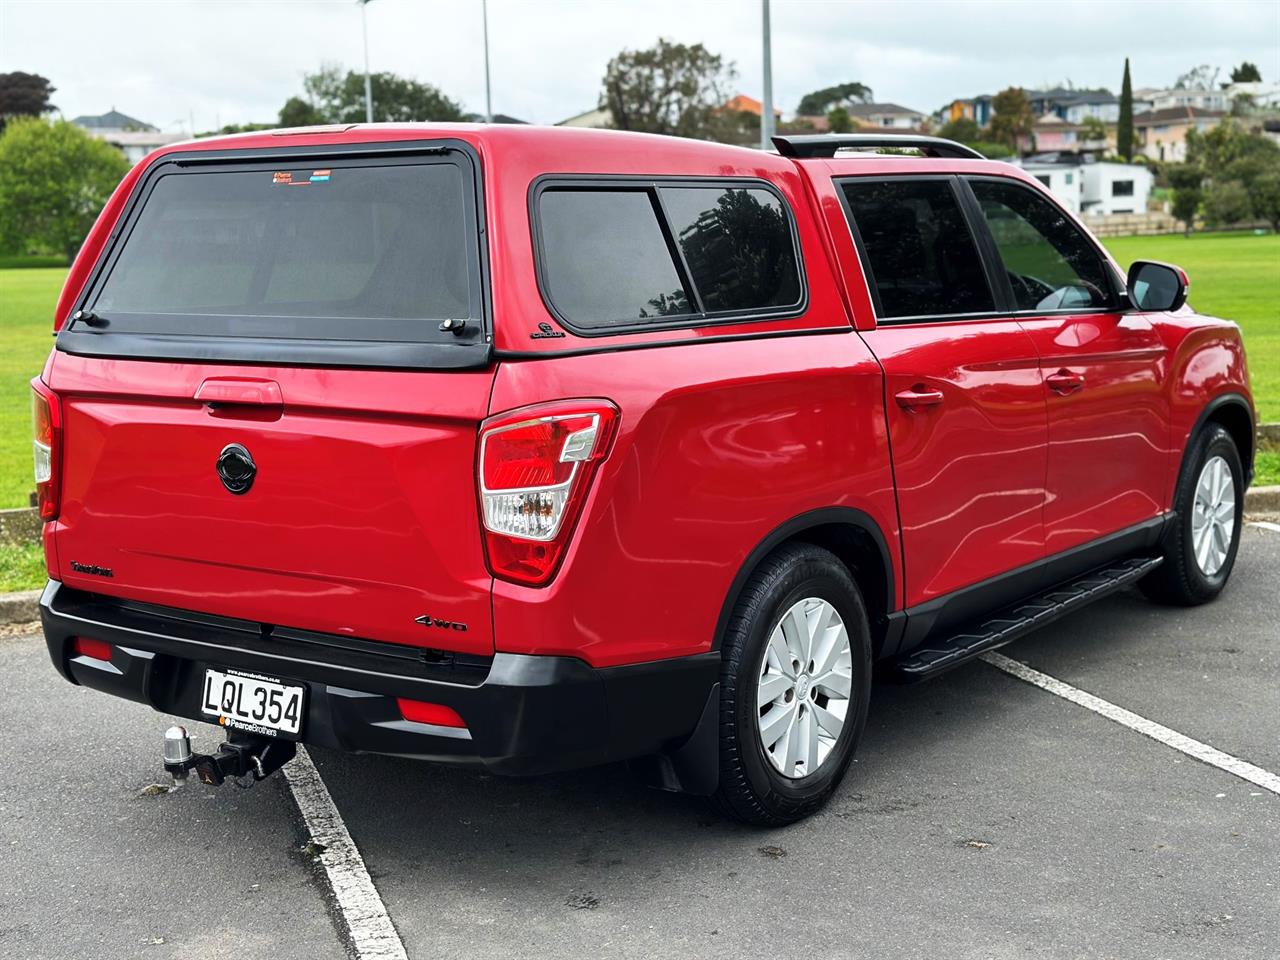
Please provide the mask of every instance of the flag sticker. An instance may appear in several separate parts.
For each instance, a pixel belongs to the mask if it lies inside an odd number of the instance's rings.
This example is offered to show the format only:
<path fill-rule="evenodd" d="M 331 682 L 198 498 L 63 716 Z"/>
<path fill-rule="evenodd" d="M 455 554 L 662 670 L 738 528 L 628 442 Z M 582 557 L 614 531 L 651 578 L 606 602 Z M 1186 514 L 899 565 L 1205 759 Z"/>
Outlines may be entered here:
<path fill-rule="evenodd" d="M 314 170 L 310 177 L 310 182 L 328 182 L 331 178 L 331 170 L 328 169 Z"/>

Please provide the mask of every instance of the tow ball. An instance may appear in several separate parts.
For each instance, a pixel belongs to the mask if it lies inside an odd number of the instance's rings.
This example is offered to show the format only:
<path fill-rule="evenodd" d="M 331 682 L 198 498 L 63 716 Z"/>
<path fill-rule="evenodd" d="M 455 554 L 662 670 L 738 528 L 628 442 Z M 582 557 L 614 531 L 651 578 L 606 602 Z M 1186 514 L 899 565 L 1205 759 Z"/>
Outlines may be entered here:
<path fill-rule="evenodd" d="M 226 779 L 251 777 L 250 784 L 263 779 L 279 769 L 296 755 L 296 744 L 291 741 L 232 731 L 215 755 L 193 753 L 189 735 L 183 726 L 172 726 L 164 733 L 163 766 L 176 782 L 185 781 L 193 769 L 201 782 L 213 786 L 220 786 Z"/>

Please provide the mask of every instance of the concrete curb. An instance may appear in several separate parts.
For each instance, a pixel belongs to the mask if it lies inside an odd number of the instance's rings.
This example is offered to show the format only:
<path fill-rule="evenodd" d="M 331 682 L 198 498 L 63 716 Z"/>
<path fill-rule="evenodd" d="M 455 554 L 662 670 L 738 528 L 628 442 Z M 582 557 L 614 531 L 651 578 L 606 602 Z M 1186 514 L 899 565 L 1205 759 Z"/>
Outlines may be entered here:
<path fill-rule="evenodd" d="M 1250 515 L 1263 514 L 1280 514 L 1280 485 L 1272 485 L 1270 486 L 1255 486 L 1246 491 L 1245 506 L 1245 513 Z"/>
<path fill-rule="evenodd" d="M 42 524 L 36 508 L 0 509 L 0 543 L 26 543 L 39 541 Z"/>
<path fill-rule="evenodd" d="M 0 625 L 31 622 L 39 619 L 39 600 L 42 590 L 31 590 L 18 592 L 0 594 Z"/>

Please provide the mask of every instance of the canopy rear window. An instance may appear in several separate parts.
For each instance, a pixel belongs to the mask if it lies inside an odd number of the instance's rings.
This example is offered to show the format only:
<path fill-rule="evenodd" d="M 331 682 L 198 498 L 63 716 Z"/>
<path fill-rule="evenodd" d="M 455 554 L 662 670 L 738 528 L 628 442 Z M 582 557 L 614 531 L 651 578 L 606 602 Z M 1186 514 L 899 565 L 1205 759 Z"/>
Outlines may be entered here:
<path fill-rule="evenodd" d="M 460 347 L 475 346 L 487 356 L 481 289 L 481 262 L 473 165 L 462 151 L 436 151 L 434 155 L 326 160 L 321 156 L 264 163 L 168 164 L 141 188 L 141 198 L 84 306 L 91 323 L 74 322 L 68 333 L 96 340 L 100 350 L 112 338 L 129 338 L 131 353 L 172 357 L 176 340 L 201 341 L 187 348 L 199 359 L 224 354 L 227 346 L 208 341 L 238 341 L 235 359 L 305 362 L 318 346 L 317 362 L 340 363 L 344 349 L 358 364 L 371 355 L 360 345 L 379 344 L 377 364 L 394 363 L 394 347 L 403 346 L 404 365 L 472 365 L 456 355 Z M 443 348 L 450 356 L 433 358 L 416 347 Z"/>

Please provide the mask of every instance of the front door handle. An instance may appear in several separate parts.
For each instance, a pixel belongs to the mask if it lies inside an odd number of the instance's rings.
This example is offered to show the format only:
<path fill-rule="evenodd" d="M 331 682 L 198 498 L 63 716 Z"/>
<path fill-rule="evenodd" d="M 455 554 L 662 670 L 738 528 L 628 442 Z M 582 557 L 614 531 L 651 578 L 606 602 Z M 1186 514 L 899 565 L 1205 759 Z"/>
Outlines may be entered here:
<path fill-rule="evenodd" d="M 895 400 L 902 408 L 913 412 L 936 406 L 943 402 L 944 396 L 940 391 L 928 387 L 922 384 L 916 384 L 912 388 L 901 391 L 895 394 Z"/>
<path fill-rule="evenodd" d="M 1084 375 L 1065 369 L 1061 369 L 1055 373 L 1046 376 L 1045 381 L 1049 388 L 1060 395 L 1068 395 L 1084 387 Z"/>

